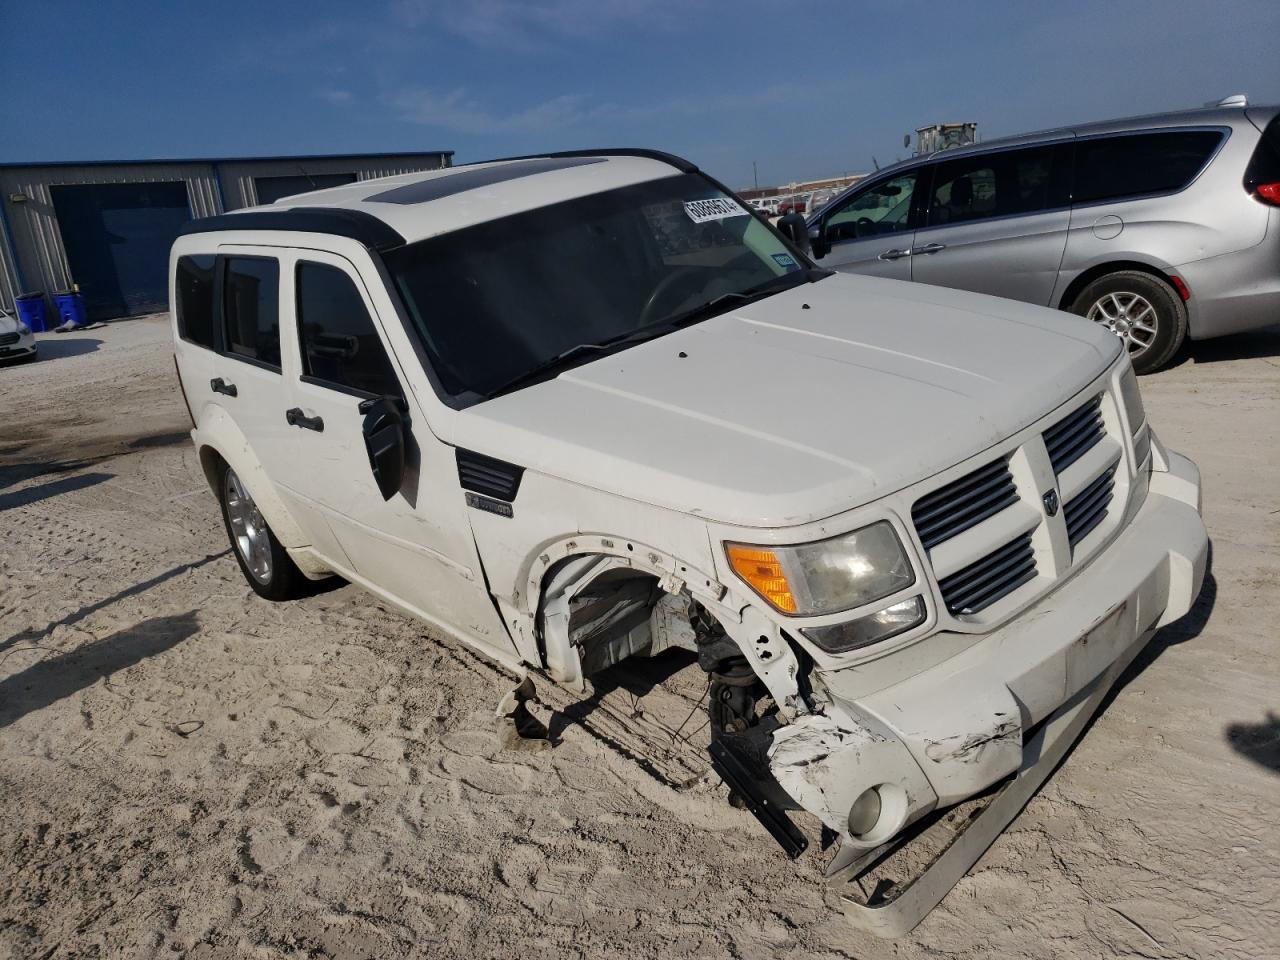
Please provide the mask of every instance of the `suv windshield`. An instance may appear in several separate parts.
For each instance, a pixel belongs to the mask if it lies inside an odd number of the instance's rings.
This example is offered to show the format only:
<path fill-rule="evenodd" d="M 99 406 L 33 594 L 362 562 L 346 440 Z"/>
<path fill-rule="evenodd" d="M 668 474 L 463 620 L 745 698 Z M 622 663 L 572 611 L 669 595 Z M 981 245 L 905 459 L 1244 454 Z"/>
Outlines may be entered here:
<path fill-rule="evenodd" d="M 698 174 L 683 174 L 534 209 L 412 244 L 387 254 L 386 263 L 424 345 L 443 390 L 457 398 L 473 400 L 495 395 L 577 359 L 578 363 L 730 308 L 742 300 L 803 282 L 810 277 L 775 233 L 739 203 Z"/>

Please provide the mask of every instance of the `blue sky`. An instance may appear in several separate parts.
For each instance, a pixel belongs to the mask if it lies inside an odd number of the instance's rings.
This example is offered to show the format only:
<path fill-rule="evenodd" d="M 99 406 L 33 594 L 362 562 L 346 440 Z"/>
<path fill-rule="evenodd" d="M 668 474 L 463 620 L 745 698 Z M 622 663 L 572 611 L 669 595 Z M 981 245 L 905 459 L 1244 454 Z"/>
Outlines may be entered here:
<path fill-rule="evenodd" d="M 1274 0 L 1225 0 L 1215 3 L 1124 2 L 899 3 L 659 0 L 433 0 L 188 3 L 102 0 L 94 4 L 0 0 L 6 42 L 0 60 L 0 161 L 99 159 L 454 149 L 457 162 L 552 149 L 642 144 L 681 153 L 737 188 L 751 185 L 755 160 L 761 184 L 865 170 L 903 155 L 902 135 L 920 125 L 941 120 L 977 120 L 985 138 L 1063 123 L 1190 106 L 1243 91 L 1255 102 L 1280 101 L 1280 4 Z"/>

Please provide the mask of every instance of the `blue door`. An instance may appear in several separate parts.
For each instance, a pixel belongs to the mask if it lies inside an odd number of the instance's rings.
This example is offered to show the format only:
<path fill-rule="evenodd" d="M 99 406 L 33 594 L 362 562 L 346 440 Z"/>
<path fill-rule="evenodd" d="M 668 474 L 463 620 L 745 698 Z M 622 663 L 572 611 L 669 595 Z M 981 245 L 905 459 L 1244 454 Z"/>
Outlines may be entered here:
<path fill-rule="evenodd" d="M 168 301 L 167 279 L 169 250 L 183 224 L 192 218 L 185 181 L 164 182 L 56 185 L 49 188 L 73 281 L 80 285 L 90 321 L 166 310 Z"/>

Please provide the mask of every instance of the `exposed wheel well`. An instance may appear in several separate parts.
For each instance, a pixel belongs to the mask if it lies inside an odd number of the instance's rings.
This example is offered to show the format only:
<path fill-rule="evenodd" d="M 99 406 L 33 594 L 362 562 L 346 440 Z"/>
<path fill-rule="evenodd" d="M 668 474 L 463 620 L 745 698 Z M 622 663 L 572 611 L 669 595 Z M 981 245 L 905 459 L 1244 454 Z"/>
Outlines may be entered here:
<path fill-rule="evenodd" d="M 221 466 L 225 461 L 223 457 L 209 445 L 199 447 L 198 454 L 202 469 L 210 488 L 216 492 L 218 473 Z"/>
<path fill-rule="evenodd" d="M 1103 276 L 1120 271 L 1133 271 L 1146 273 L 1164 282 L 1176 290 L 1167 273 L 1149 264 L 1136 261 L 1119 260 L 1100 264 L 1085 271 L 1075 278 L 1064 292 L 1058 305 L 1058 309 L 1069 311 L 1073 302 L 1088 285 Z"/>

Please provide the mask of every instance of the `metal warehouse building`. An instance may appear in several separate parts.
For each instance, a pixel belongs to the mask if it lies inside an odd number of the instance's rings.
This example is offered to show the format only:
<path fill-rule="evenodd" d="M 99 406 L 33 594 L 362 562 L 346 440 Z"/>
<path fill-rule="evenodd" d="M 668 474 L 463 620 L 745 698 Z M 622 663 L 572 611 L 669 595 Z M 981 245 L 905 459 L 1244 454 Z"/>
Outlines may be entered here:
<path fill-rule="evenodd" d="M 90 319 L 107 319 L 166 309 L 168 251 L 180 227 L 189 220 L 274 201 L 293 194 L 373 178 L 451 166 L 452 151 L 385 154 L 71 163 L 0 164 L 0 305 L 12 311 L 16 294 L 37 292 L 49 295 L 79 285 Z"/>

